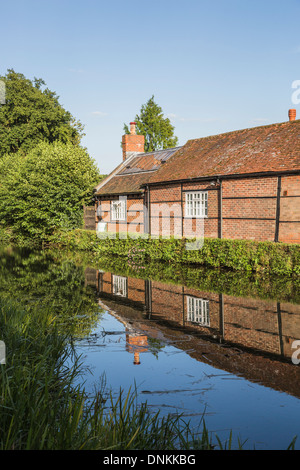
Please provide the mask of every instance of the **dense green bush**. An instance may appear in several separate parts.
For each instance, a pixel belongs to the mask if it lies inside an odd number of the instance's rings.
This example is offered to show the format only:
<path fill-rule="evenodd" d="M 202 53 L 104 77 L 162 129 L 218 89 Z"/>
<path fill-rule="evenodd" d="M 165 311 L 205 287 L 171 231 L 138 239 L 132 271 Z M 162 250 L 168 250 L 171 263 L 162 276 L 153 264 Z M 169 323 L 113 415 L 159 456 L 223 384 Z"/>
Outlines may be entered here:
<path fill-rule="evenodd" d="M 69 143 L 65 144 L 58 142 L 51 144 L 43 142 L 29 152 L 26 157 L 19 153 L 5 156 L 0 162 L 0 228 L 8 228 L 17 242 L 23 238 L 40 243 L 57 229 L 70 229 L 81 227 L 83 222 L 83 205 L 90 201 L 94 186 L 99 182 L 100 176 L 96 165 L 84 149 Z"/>
<path fill-rule="evenodd" d="M 187 250 L 186 239 L 169 239 L 145 237 L 128 237 L 115 235 L 110 238 L 107 234 L 99 238 L 94 231 L 76 230 L 74 231 L 58 232 L 50 238 L 51 245 L 64 246 L 72 249 L 90 251 L 102 256 L 109 256 L 114 255 L 129 258 L 132 263 L 136 259 L 140 264 L 145 263 L 149 260 L 190 265 L 199 265 L 217 268 L 224 268 L 241 271 L 270 273 L 278 275 L 300 275 L 300 245 L 242 240 L 228 240 L 207 238 L 201 248 L 196 250 Z"/>

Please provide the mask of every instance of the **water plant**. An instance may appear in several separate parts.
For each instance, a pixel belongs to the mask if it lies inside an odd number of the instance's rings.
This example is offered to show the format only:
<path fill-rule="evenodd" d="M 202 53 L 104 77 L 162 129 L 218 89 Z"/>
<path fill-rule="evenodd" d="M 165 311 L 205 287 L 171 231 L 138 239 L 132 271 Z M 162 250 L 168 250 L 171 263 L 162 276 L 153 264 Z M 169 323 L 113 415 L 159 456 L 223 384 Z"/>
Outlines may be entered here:
<path fill-rule="evenodd" d="M 77 376 L 82 373 L 80 357 L 73 357 L 74 353 L 67 331 L 62 332 L 50 311 L 46 315 L 44 310 L 36 309 L 29 312 L 14 301 L 0 299 L 0 312 L 1 336 L 5 343 L 7 352 L 6 365 L 0 366 L 0 450 L 66 450 L 145 449 L 149 450 L 196 449 L 210 449 L 214 448 L 211 438 L 205 429 L 199 435 L 194 434 L 180 416 L 169 416 L 161 418 L 159 413 L 154 414 L 149 411 L 147 404 L 137 405 L 135 392 L 128 391 L 125 395 L 121 388 L 119 396 L 116 400 L 108 392 L 106 396 L 100 388 L 92 398 L 87 396 L 83 387 L 75 384 Z M 72 356 L 71 367 L 65 366 Z"/>

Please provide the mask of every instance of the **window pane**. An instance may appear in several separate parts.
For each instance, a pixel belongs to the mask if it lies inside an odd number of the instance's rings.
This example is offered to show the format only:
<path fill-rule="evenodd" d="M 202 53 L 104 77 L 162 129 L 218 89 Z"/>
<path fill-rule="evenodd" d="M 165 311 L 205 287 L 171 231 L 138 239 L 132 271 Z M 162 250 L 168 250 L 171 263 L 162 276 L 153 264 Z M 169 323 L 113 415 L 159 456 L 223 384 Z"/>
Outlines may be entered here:
<path fill-rule="evenodd" d="M 116 295 L 124 297 L 128 296 L 127 295 L 127 279 L 128 278 L 124 277 L 113 275 L 113 294 Z"/>
<path fill-rule="evenodd" d="M 207 216 L 208 198 L 208 193 L 205 191 L 196 191 L 198 192 L 190 193 L 186 193 L 186 207 L 185 214 L 186 216 L 195 217 L 203 217 Z"/>
<path fill-rule="evenodd" d="M 198 323 L 204 326 L 210 326 L 209 315 L 209 301 L 207 300 L 197 298 L 188 296 L 187 299 L 187 320 L 191 322 Z"/>
<path fill-rule="evenodd" d="M 117 220 L 125 220 L 126 218 L 126 201 L 124 200 L 120 201 L 112 201 L 111 206 L 111 215 L 112 219 Z"/>

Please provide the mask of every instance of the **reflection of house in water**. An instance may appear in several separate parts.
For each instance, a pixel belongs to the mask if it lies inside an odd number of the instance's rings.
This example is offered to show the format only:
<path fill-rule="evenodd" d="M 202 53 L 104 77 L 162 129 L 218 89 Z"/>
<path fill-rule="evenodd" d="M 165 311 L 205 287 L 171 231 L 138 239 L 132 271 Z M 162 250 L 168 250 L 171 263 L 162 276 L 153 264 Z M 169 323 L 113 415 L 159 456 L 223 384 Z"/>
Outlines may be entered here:
<path fill-rule="evenodd" d="M 133 364 L 138 365 L 141 363 L 140 358 L 140 353 L 147 352 L 149 349 L 148 340 L 148 336 L 142 332 L 138 332 L 137 329 L 132 326 L 130 322 L 126 322 L 126 317 L 122 316 L 123 311 L 119 309 L 115 309 L 113 304 L 109 306 L 114 310 L 113 315 L 125 326 L 126 338 L 126 351 L 133 355 Z M 107 291 L 108 296 L 116 302 L 120 300 L 125 303 L 125 308 L 128 297 L 128 279 L 127 277 L 110 274 L 110 282 L 109 280 L 110 288 L 108 293 Z M 107 275 L 99 270 L 95 276 L 95 269 L 94 274 L 93 284 L 95 284 L 95 277 L 97 280 L 97 289 L 99 293 L 99 287 L 103 281 L 103 276 Z M 138 306 L 143 309 L 143 304 L 141 301 Z M 92 270 L 88 269 L 89 276 Z"/>
<path fill-rule="evenodd" d="M 293 340 L 300 340 L 300 305 L 253 298 L 245 298 L 205 291 L 178 285 L 121 276 L 106 272 L 97 271 L 95 282 L 100 299 L 108 309 L 113 310 L 124 320 L 132 324 L 133 328 L 155 338 L 160 338 L 166 341 L 176 341 L 176 347 L 186 350 L 191 357 L 221 369 L 243 376 L 248 379 L 299 396 L 300 368 L 292 363 L 291 358 L 294 351 L 292 347 Z M 132 338 L 127 346 L 129 351 L 135 340 Z M 141 342 L 140 347 L 146 346 Z"/>
<path fill-rule="evenodd" d="M 130 306 L 147 313 L 149 319 L 156 320 L 177 326 L 182 326 L 200 334 L 227 343 L 240 346 L 290 359 L 293 352 L 291 347 L 293 341 L 300 339 L 300 305 L 258 299 L 237 297 L 198 290 L 183 286 L 167 284 L 157 281 L 146 281 L 139 279 L 98 272 L 97 287 L 101 297 L 117 301 L 118 296 L 123 306 L 122 312 L 126 315 L 126 307 Z"/>

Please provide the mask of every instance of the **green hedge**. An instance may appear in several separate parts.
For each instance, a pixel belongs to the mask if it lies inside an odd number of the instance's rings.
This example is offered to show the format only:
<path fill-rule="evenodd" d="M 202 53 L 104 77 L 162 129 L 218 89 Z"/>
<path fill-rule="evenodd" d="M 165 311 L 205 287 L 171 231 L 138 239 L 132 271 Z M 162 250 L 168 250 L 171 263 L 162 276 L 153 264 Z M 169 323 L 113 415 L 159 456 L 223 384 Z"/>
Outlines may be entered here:
<path fill-rule="evenodd" d="M 204 240 L 203 246 L 198 249 L 187 249 L 191 241 L 186 239 L 139 237 L 126 236 L 123 234 L 112 237 L 105 235 L 99 238 L 95 231 L 75 230 L 73 231 L 58 232 L 49 239 L 50 246 L 64 247 L 92 252 L 102 256 L 111 256 L 126 257 L 132 265 L 142 265 L 148 261 L 204 266 L 216 268 L 224 268 L 241 271 L 270 273 L 278 275 L 300 275 L 300 245 L 242 240 L 229 240 L 208 238 Z"/>

